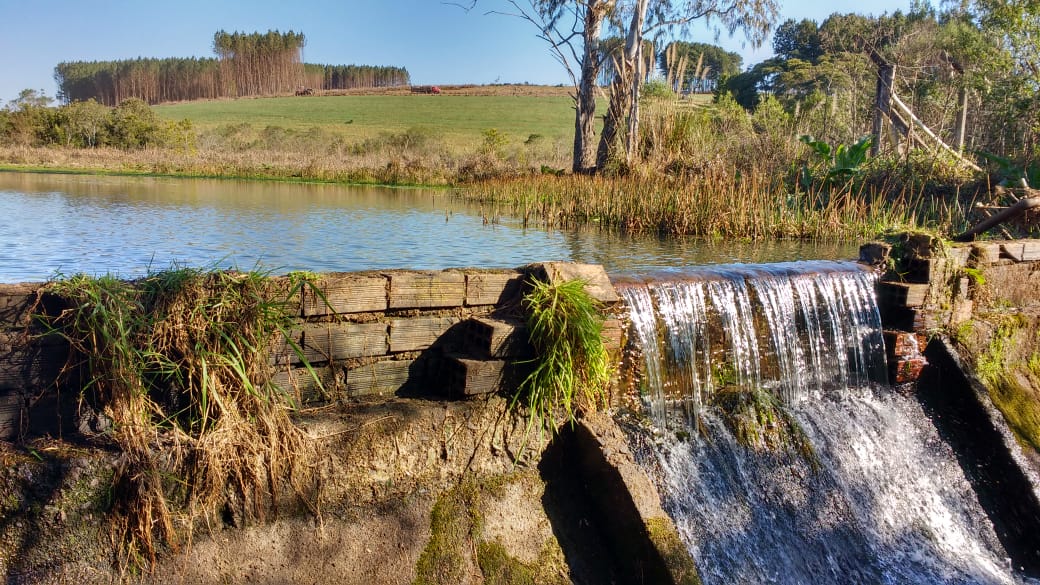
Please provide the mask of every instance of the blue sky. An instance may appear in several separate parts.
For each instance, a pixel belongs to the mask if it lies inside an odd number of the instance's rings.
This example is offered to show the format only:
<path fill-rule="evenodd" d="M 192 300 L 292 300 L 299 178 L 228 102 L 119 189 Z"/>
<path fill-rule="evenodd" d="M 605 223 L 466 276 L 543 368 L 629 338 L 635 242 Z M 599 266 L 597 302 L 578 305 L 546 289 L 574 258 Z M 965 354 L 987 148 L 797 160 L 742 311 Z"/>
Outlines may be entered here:
<path fill-rule="evenodd" d="M 544 43 L 535 38 L 534 26 L 522 20 L 484 12 L 510 9 L 505 0 L 480 0 L 476 9 L 466 13 L 455 5 L 437 0 L 295 0 L 176 0 L 170 3 L 145 0 L 0 0 L 0 106 L 25 88 L 42 89 L 47 95 L 54 96 L 53 68 L 60 61 L 163 57 L 212 56 L 211 42 L 215 31 L 266 31 L 270 29 L 303 31 L 308 40 L 303 57 L 313 63 L 391 65 L 407 67 L 416 84 L 519 82 L 550 84 L 569 82 L 564 70 L 550 55 Z M 833 12 L 883 13 L 910 7 L 910 0 L 831 0 L 824 2 L 805 0 L 781 1 L 781 18 L 812 18 L 820 21 Z M 718 44 L 742 54 L 747 66 L 771 55 L 769 40 L 760 51 L 743 45 L 742 39 L 722 36 Z M 700 29 L 690 40 L 714 42 L 712 33 Z"/>

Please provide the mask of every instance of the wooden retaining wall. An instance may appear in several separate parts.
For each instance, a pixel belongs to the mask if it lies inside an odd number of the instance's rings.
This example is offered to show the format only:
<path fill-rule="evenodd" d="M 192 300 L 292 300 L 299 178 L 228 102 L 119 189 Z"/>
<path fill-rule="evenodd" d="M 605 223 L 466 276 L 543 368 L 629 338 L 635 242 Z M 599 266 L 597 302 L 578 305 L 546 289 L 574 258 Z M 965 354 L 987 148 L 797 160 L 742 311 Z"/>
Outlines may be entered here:
<path fill-rule="evenodd" d="M 433 396 L 452 399 L 515 389 L 533 353 L 523 324 L 520 303 L 526 279 L 533 278 L 555 282 L 576 279 L 587 281 L 587 290 L 612 311 L 619 299 L 601 266 L 548 262 L 513 269 L 454 269 L 439 271 L 411 271 L 403 270 L 322 274 L 299 295 L 299 325 L 292 337 L 311 367 L 310 371 L 288 342 L 276 347 L 270 358 L 276 382 L 293 393 L 302 406 L 392 396 Z M 67 362 L 68 349 L 59 336 L 47 334 L 35 315 L 56 315 L 61 309 L 59 301 L 43 293 L 43 283 L 0 285 L 0 440 L 22 435 L 75 433 L 86 422 L 77 413 L 78 388 L 70 388 L 59 374 Z M 619 320 L 609 319 L 603 332 L 610 351 L 620 354 L 621 329 Z"/>
<path fill-rule="evenodd" d="M 1013 306 L 1024 308 L 1040 306 L 1040 240 L 1030 239 L 965 243 L 943 243 L 928 235 L 912 233 L 894 245 L 869 243 L 861 248 L 861 260 L 885 268 L 887 272 L 878 285 L 878 302 L 883 324 L 891 378 L 895 384 L 916 380 L 927 361 L 922 354 L 930 335 L 972 319 L 979 296 L 996 294 Z"/>

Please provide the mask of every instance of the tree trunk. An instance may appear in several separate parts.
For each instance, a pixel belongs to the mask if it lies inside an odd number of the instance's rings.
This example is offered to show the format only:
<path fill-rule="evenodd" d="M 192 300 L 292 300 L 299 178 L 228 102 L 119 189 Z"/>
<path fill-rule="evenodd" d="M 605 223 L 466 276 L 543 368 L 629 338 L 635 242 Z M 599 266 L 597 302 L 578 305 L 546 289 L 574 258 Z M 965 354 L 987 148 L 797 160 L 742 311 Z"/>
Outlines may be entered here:
<path fill-rule="evenodd" d="M 643 27 L 648 6 L 648 0 L 638 0 L 637 6 L 631 24 L 626 42 L 626 58 L 631 65 L 631 82 L 629 104 L 628 130 L 626 136 L 626 164 L 631 165 L 635 158 L 639 127 L 639 94 L 643 79 L 642 63 L 643 33 Z"/>
<path fill-rule="evenodd" d="M 596 103 L 595 88 L 600 66 L 599 39 L 608 2 L 601 0 L 592 0 L 585 7 L 584 49 L 582 61 L 581 74 L 575 97 L 575 128 L 572 169 L 574 173 L 590 174 L 596 170 L 596 152 L 592 149 L 595 143 Z"/>
<path fill-rule="evenodd" d="M 615 77 L 611 84 L 610 106 L 604 120 L 604 130 L 601 136 L 597 157 L 600 166 L 615 156 L 619 143 L 618 136 L 622 128 L 627 130 L 623 144 L 626 164 L 631 164 L 634 157 L 635 146 L 638 133 L 638 96 L 641 83 L 641 65 L 642 31 L 649 0 L 639 0 L 633 14 L 626 40 L 625 49 L 622 56 L 615 65 Z"/>

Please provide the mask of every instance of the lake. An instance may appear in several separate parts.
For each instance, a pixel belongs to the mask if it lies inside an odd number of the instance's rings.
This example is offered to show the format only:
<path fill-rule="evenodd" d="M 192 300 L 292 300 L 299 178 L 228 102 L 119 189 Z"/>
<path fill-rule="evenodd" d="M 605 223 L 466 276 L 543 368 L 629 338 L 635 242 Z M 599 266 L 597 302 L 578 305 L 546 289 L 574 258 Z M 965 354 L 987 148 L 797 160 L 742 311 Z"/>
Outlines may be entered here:
<path fill-rule="evenodd" d="M 679 270 L 690 265 L 811 259 L 854 259 L 857 243 L 759 242 L 709 242 L 671 237 L 631 236 L 600 229 L 556 229 L 524 228 L 520 220 L 505 217 L 485 222 L 480 206 L 468 203 L 449 190 L 250 181 L 0 172 L 0 282 L 40 281 L 74 273 L 109 274 L 130 278 L 176 265 L 209 268 L 261 269 L 277 274 L 298 270 L 321 272 L 400 268 L 439 269 L 454 267 L 514 267 L 538 261 L 557 260 L 602 264 L 610 274 L 634 275 Z"/>

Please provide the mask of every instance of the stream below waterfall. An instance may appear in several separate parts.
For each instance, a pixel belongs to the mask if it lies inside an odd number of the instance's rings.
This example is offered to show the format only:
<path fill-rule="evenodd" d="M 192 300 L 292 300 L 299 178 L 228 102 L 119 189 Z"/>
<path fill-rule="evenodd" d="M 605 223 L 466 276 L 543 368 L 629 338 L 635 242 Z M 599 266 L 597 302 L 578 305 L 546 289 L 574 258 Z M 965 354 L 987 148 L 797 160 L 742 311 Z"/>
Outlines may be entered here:
<path fill-rule="evenodd" d="M 1033 582 L 1018 574 L 953 449 L 945 442 L 911 389 L 887 387 L 880 320 L 874 296 L 875 275 L 851 263 L 820 262 L 697 268 L 665 281 L 631 282 L 618 287 L 629 309 L 637 373 L 635 379 L 647 418 L 629 433 L 637 457 L 657 483 L 665 506 L 695 560 L 705 584 L 770 583 L 996 584 Z M 802 443 L 748 441 L 733 430 L 733 414 L 724 412 L 718 397 L 767 395 L 781 406 Z M 779 426 L 775 419 L 761 420 L 761 427 Z"/>

